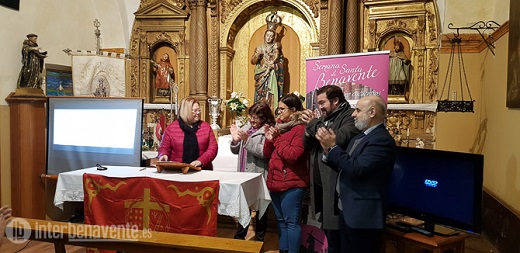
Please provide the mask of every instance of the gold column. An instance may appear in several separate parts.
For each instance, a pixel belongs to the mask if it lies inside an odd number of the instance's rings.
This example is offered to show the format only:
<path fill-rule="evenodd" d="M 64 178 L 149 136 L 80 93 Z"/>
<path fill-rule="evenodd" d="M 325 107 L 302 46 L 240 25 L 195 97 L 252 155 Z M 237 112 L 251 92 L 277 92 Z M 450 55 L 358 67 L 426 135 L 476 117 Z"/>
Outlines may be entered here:
<path fill-rule="evenodd" d="M 334 0 L 329 2 L 330 6 L 329 7 L 329 11 L 330 15 L 328 19 L 329 21 L 329 37 L 328 54 L 333 55 L 342 53 L 342 19 L 342 0 Z M 350 2 L 352 1 L 347 1 Z"/>
<path fill-rule="evenodd" d="M 359 37 L 360 39 L 359 28 L 359 1 L 355 1 L 347 0 L 346 9 L 346 24 L 345 31 L 346 29 L 345 36 L 345 53 L 353 53 L 361 51 L 359 45 L 360 42 Z"/>
<path fill-rule="evenodd" d="M 328 1 L 326 0 L 321 0 L 320 3 L 320 24 L 319 51 L 320 55 L 327 55 L 328 53 Z"/>
<path fill-rule="evenodd" d="M 224 86 L 221 87 L 218 76 L 220 71 L 219 46 L 219 33 L 221 28 L 220 25 L 219 4 L 217 0 L 209 0 L 209 45 L 208 62 L 215 63 L 208 66 L 209 70 L 209 77 L 208 84 L 208 96 L 215 96 L 220 97 L 220 90 L 224 88 Z"/>
<path fill-rule="evenodd" d="M 189 49 L 190 57 L 190 75 L 189 73 L 190 81 L 190 95 L 198 95 L 202 97 L 207 97 L 208 77 L 208 52 L 207 33 L 206 0 L 189 0 L 189 4 L 192 16 L 190 22 L 190 45 Z"/>
<path fill-rule="evenodd" d="M 207 30 L 206 4 L 208 0 L 189 0 L 188 2 L 191 13 L 190 22 L 190 38 L 189 55 L 190 59 L 189 66 L 189 75 L 190 87 L 189 94 L 198 100 L 202 111 L 201 114 L 201 119 L 205 121 L 208 117 L 207 103 L 208 85 L 208 53 Z"/>

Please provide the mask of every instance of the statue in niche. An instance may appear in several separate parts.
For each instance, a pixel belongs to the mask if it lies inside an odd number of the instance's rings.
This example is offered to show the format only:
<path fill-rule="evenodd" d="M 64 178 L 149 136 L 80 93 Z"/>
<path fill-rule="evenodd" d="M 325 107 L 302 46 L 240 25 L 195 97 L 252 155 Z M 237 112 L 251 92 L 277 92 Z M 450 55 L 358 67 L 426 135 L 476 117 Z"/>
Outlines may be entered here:
<path fill-rule="evenodd" d="M 255 87 L 254 102 L 263 101 L 267 102 L 274 109 L 278 104 L 278 99 L 282 96 L 284 81 L 284 69 L 282 49 L 281 43 L 276 41 L 277 37 L 276 29 L 279 24 L 281 24 L 281 17 L 276 14 L 276 12 L 273 12 L 266 17 L 267 29 L 264 34 L 264 41 L 262 45 L 257 46 L 253 55 L 251 58 L 251 64 L 255 65 L 254 73 Z"/>
<path fill-rule="evenodd" d="M 396 36 L 394 36 L 393 41 L 394 49 L 390 52 L 389 73 L 389 79 L 388 83 L 389 87 L 389 95 L 406 96 L 410 85 L 410 78 L 411 62 L 405 53 L 405 48 L 403 42 Z"/>
<path fill-rule="evenodd" d="M 18 78 L 17 85 L 18 88 L 32 88 L 41 89 L 41 75 L 44 65 L 44 60 L 47 56 L 47 52 L 41 50 L 37 43 L 38 36 L 32 33 L 25 36 L 28 38 L 23 42 L 22 52 L 22 63 L 23 65 Z"/>
<path fill-rule="evenodd" d="M 171 85 L 175 80 L 174 69 L 170 61 L 169 53 L 164 53 L 162 57 L 158 63 L 152 60 L 153 67 L 153 71 L 155 74 L 155 79 L 156 95 L 166 97 L 170 95 L 170 89 Z"/>

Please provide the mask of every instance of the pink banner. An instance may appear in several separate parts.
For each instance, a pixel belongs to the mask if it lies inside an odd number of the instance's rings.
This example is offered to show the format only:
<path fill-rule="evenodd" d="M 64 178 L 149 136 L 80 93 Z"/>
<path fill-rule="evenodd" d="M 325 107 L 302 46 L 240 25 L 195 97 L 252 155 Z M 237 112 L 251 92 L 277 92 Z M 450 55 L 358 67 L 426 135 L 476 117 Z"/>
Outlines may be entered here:
<path fill-rule="evenodd" d="M 306 78 L 307 84 L 306 88 L 307 100 L 307 108 L 314 108 L 314 91 L 317 89 L 326 85 L 337 85 L 343 89 L 346 99 L 351 101 L 360 99 L 361 97 L 374 95 L 382 98 L 386 101 L 388 97 L 389 57 L 389 51 L 373 52 L 350 54 L 326 56 L 306 59 Z"/>

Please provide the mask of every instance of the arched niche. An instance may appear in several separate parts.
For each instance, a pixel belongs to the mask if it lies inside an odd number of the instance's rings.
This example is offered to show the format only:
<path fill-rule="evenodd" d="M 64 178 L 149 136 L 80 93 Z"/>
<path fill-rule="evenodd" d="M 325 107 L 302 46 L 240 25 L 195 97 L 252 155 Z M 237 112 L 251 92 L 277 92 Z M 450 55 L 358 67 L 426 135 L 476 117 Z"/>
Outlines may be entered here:
<path fill-rule="evenodd" d="M 305 59 L 319 54 L 317 45 L 318 41 L 318 18 L 304 1 L 300 0 L 290 1 L 279 1 L 274 7 L 270 2 L 249 0 L 242 2 L 235 7 L 223 19 L 223 24 L 220 36 L 221 48 L 220 52 L 221 56 L 221 86 L 220 93 L 221 97 L 228 98 L 231 92 L 236 91 L 246 94 L 248 98 L 253 99 L 254 89 L 253 66 L 249 61 L 256 47 L 263 42 L 263 36 L 266 29 L 265 17 L 275 10 L 282 18 L 282 24 L 276 31 L 282 34 L 278 38 L 282 45 L 282 52 L 287 60 L 287 67 L 286 78 L 289 84 L 284 87 L 284 93 L 296 91 L 305 92 Z"/>
<path fill-rule="evenodd" d="M 379 42 L 378 46 L 379 50 L 386 50 L 390 51 L 390 59 L 388 87 L 388 94 L 389 92 L 388 101 L 390 103 L 408 103 L 410 99 L 411 80 L 414 75 L 414 65 L 411 61 L 412 57 L 412 53 L 414 46 L 414 42 L 410 35 L 401 31 L 392 31 L 384 36 Z"/>
<path fill-rule="evenodd" d="M 152 59 L 157 63 L 163 52 L 168 52 L 170 56 L 170 61 L 173 66 L 175 74 L 175 81 L 178 86 L 179 97 L 187 96 L 189 92 L 188 74 L 186 70 L 187 61 L 185 37 L 188 15 L 182 5 L 169 1 L 142 1 L 138 9 L 135 13 L 135 19 L 132 32 L 129 50 L 130 58 L 130 81 L 127 85 L 126 96 L 133 97 L 144 97 L 146 103 L 170 103 L 170 97 L 166 96 L 157 96 L 156 90 L 154 86 L 155 78 L 153 70 Z"/>
<path fill-rule="evenodd" d="M 174 81 L 177 81 L 177 75 L 179 75 L 178 60 L 178 54 L 174 46 L 167 41 L 160 41 L 151 45 L 150 50 L 151 54 L 151 58 L 154 62 L 159 63 L 164 55 L 168 55 L 169 61 L 172 66 L 174 70 Z M 166 90 L 158 89 L 157 84 L 157 71 L 154 71 L 153 64 L 151 65 L 152 70 L 150 75 L 149 86 L 149 92 L 152 103 L 169 103 L 171 90 Z"/>
<path fill-rule="evenodd" d="M 438 11 L 434 0 L 399 1 L 374 0 L 363 2 L 363 20 L 362 24 L 363 30 L 362 36 L 363 46 L 363 51 L 382 50 L 386 42 L 395 35 L 400 36 L 408 42 L 410 46 L 410 58 L 413 69 L 411 73 L 408 101 L 397 100 L 398 103 L 411 103 L 424 104 L 433 103 L 436 99 L 438 80 L 439 40 L 439 20 Z M 388 100 L 391 103 L 395 101 Z"/>

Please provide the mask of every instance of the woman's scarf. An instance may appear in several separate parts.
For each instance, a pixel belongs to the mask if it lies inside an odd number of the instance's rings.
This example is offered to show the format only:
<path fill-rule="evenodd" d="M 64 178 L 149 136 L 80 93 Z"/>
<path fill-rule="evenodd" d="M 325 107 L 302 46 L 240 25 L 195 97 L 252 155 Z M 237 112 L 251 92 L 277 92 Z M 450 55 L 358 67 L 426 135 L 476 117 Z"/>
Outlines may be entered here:
<path fill-rule="evenodd" d="M 279 130 L 280 133 L 283 133 L 288 131 L 293 127 L 296 125 L 303 123 L 300 116 L 301 116 L 301 112 L 297 111 L 292 114 L 289 121 L 285 122 L 278 121 L 276 125 L 276 126 Z"/>
<path fill-rule="evenodd" d="M 198 130 L 200 125 L 200 121 L 195 122 L 192 127 L 188 126 L 179 116 L 178 122 L 181 129 L 184 133 L 183 148 L 182 163 L 190 163 L 196 160 L 199 156 L 199 147 L 197 138 L 196 133 Z"/>

